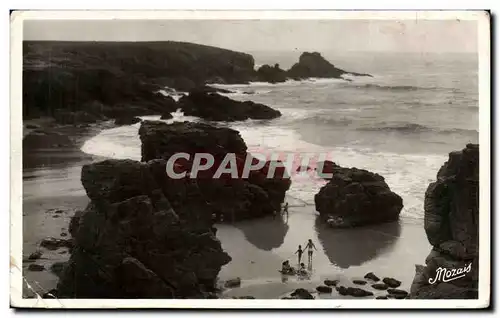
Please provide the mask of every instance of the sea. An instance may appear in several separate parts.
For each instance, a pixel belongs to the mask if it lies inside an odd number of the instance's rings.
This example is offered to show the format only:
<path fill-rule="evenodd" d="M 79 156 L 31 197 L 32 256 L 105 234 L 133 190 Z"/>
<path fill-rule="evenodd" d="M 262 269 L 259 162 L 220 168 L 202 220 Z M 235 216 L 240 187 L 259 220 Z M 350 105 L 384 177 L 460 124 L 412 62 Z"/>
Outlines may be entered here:
<path fill-rule="evenodd" d="M 324 57 L 337 67 L 349 71 L 370 74 L 374 77 L 347 76 L 343 79 L 311 79 L 274 84 L 258 82 L 241 85 L 215 85 L 233 92 L 224 95 L 236 100 L 249 100 L 267 105 L 280 111 L 282 116 L 273 120 L 254 120 L 213 124 L 238 130 L 248 146 L 250 152 L 265 152 L 285 154 L 313 154 L 328 153 L 330 159 L 341 166 L 365 169 L 382 175 L 392 190 L 402 197 L 404 206 L 401 217 L 406 219 L 422 220 L 424 199 L 426 189 L 448 157 L 449 152 L 463 149 L 467 143 L 478 143 L 479 116 L 478 97 L 478 64 L 477 55 L 460 53 L 441 53 L 321 52 Z M 81 148 L 84 152 L 105 157 L 140 160 L 140 141 L 138 135 L 139 124 L 108 129 L 88 140 Z M 292 205 L 314 205 L 314 196 L 325 183 L 307 173 L 298 174 L 292 177 L 292 186 L 286 196 Z M 256 65 L 279 63 L 280 67 L 286 69 L 298 60 L 300 52 L 249 52 L 254 56 Z M 179 110 L 170 121 L 202 121 L 198 118 L 185 116 Z M 163 92 L 178 98 L 184 92 L 173 92 L 167 89 Z M 144 119 L 159 119 L 159 116 L 148 116 Z"/>

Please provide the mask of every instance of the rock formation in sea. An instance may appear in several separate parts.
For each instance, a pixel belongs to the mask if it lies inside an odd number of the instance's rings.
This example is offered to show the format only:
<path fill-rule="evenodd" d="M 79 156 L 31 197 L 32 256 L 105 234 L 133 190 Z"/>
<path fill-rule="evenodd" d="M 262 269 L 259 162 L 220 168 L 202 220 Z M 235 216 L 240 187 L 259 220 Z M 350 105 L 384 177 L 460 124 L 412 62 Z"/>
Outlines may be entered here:
<path fill-rule="evenodd" d="M 425 195 L 425 220 L 424 224 L 427 237 L 433 247 L 425 262 L 426 266 L 416 265 L 416 274 L 410 292 L 410 298 L 417 299 L 472 299 L 478 297 L 479 239 L 479 144 L 469 144 L 461 151 L 450 152 L 448 160 L 440 169 L 437 174 L 437 180 L 429 185 Z M 449 274 L 445 273 L 454 270 Z"/>
<path fill-rule="evenodd" d="M 330 165 L 332 176 L 327 184 L 321 188 L 319 192 L 315 195 L 315 203 L 316 209 L 320 214 L 321 218 L 333 227 L 350 227 L 394 221 L 398 219 L 403 206 L 403 201 L 400 196 L 392 192 L 382 176 L 365 170 L 354 168 L 345 168 L 338 166 Z"/>
<path fill-rule="evenodd" d="M 206 298 L 213 292 L 216 278 L 222 266 L 232 259 L 223 251 L 217 238 L 211 221 L 203 207 L 190 209 L 173 209 L 168 198 L 172 191 L 167 181 L 165 163 L 161 160 L 146 162 L 111 159 L 83 166 L 81 178 L 82 183 L 91 201 L 85 211 L 75 215 L 70 225 L 70 231 L 74 244 L 69 262 L 65 265 L 55 295 L 60 298 Z"/>
<path fill-rule="evenodd" d="M 156 159 L 168 160 L 174 155 L 180 153 L 189 154 L 189 160 L 181 159 L 177 160 L 172 168 L 175 173 L 188 173 L 182 178 L 165 180 L 170 185 L 164 189 L 168 199 L 175 209 L 199 208 L 209 215 L 215 214 L 219 221 L 221 216 L 227 222 L 253 218 L 272 214 L 279 209 L 291 184 L 290 178 L 286 175 L 284 165 L 278 162 L 261 162 L 256 158 L 247 153 L 247 147 L 238 131 L 229 128 L 217 127 L 202 123 L 182 122 L 167 124 L 157 121 L 143 121 L 139 130 L 140 138 L 142 142 L 141 155 L 144 162 Z M 192 171 L 193 158 L 196 153 L 206 153 L 214 156 L 214 164 L 210 169 L 198 171 L 196 177 Z M 247 160 L 256 166 L 259 162 L 264 165 L 258 170 L 249 171 L 248 176 L 242 176 L 244 163 Z M 220 166 L 225 167 L 234 163 L 237 168 L 237 174 L 224 173 L 217 177 L 216 173 Z M 267 178 L 268 170 L 277 167 L 271 178 Z M 234 154 L 233 163 L 224 160 L 231 157 L 227 154 Z"/>
<path fill-rule="evenodd" d="M 280 68 L 279 64 L 275 64 L 274 66 L 270 66 L 266 64 L 260 67 L 259 68 L 256 72 L 258 81 L 273 83 L 284 82 L 287 80 L 288 76 L 286 71 Z"/>
<path fill-rule="evenodd" d="M 296 80 L 314 77 L 321 78 L 341 78 L 342 76 L 347 74 L 359 76 L 370 76 L 372 75 L 359 73 L 345 71 L 336 67 L 324 58 L 320 53 L 316 52 L 303 52 L 299 58 L 299 62 L 293 65 L 287 72 L 287 76 Z"/>
<path fill-rule="evenodd" d="M 196 90 L 192 90 L 188 95 L 184 96 L 179 100 L 178 105 L 182 110 L 185 115 L 199 117 L 207 120 L 218 121 L 239 121 L 249 119 L 273 119 L 282 116 L 280 112 L 265 105 L 249 101 L 242 102 L 233 100 L 227 97 L 214 93 L 208 93 L 204 91 Z"/>

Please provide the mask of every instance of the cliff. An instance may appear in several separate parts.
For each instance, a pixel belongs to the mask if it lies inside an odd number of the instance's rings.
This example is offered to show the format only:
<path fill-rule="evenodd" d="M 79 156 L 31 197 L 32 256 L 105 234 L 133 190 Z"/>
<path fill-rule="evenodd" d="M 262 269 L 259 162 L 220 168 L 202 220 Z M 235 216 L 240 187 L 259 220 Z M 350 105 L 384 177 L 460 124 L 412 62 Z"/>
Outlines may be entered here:
<path fill-rule="evenodd" d="M 469 144 L 463 150 L 450 153 L 449 159 L 440 169 L 437 175 L 437 180 L 429 185 L 425 195 L 425 230 L 429 241 L 433 247 L 425 262 L 425 266 L 417 265 L 415 278 L 411 288 L 410 298 L 423 299 L 442 299 L 446 298 L 461 299 L 477 298 L 479 258 L 478 242 L 479 238 L 479 145 Z M 440 268 L 451 271 L 450 275 L 441 272 Z"/>
<path fill-rule="evenodd" d="M 73 111 L 81 110 L 91 114 L 98 120 L 102 115 L 113 116 L 117 113 L 129 112 L 133 115 L 154 113 L 159 114 L 166 108 L 174 108 L 172 100 L 153 92 L 166 86 L 182 90 L 188 90 L 209 82 L 232 83 L 244 83 L 254 77 L 254 60 L 251 55 L 218 48 L 190 43 L 173 42 L 46 42 L 24 41 L 23 46 L 23 117 L 36 117 L 40 115 L 52 115 L 62 110 Z"/>

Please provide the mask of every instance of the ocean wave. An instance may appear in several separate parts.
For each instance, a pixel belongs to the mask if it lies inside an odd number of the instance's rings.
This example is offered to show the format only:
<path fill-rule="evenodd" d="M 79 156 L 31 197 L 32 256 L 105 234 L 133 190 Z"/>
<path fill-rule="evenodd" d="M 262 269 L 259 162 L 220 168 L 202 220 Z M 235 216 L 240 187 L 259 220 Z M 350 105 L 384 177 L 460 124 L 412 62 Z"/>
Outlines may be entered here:
<path fill-rule="evenodd" d="M 446 129 L 442 129 L 436 128 L 414 123 L 403 123 L 397 124 L 383 123 L 376 126 L 364 127 L 360 127 L 356 130 L 367 131 L 373 131 L 392 132 L 409 133 L 413 133 L 434 132 L 442 134 L 477 134 L 478 130 L 457 128 Z"/>
<path fill-rule="evenodd" d="M 348 84 L 344 86 L 346 87 L 358 89 L 369 89 L 378 90 L 399 91 L 403 91 L 401 92 L 408 91 L 429 90 L 433 91 L 442 89 L 444 88 L 436 87 L 427 87 L 408 85 L 385 85 L 372 83 L 360 84 L 353 82 L 352 84 Z"/>
<path fill-rule="evenodd" d="M 332 116 L 326 116 L 318 114 L 313 116 L 307 117 L 302 120 L 303 123 L 316 124 L 326 125 L 337 126 L 345 126 L 350 125 L 353 121 L 352 119 L 344 117 L 337 117 L 333 118 Z"/>
<path fill-rule="evenodd" d="M 157 91 L 160 93 L 164 95 L 164 96 L 168 96 L 172 97 L 175 101 L 177 101 L 182 97 L 188 94 L 187 92 L 175 91 L 177 90 L 167 87 L 164 88 L 164 89 Z"/>

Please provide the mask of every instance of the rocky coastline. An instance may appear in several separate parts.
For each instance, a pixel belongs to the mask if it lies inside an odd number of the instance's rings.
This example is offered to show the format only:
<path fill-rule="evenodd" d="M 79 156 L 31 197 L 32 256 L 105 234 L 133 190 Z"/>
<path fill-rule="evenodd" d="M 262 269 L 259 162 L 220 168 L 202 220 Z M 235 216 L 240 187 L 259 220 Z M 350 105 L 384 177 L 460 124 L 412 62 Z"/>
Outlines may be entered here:
<path fill-rule="evenodd" d="M 243 103 L 234 101 L 219 95 L 209 84 L 244 84 L 252 81 L 283 82 L 289 79 L 304 79 L 310 77 L 340 78 L 344 75 L 371 76 L 367 74 L 348 72 L 337 68 L 316 52 L 302 54 L 298 62 L 288 71 L 281 70 L 277 64 L 273 67 L 265 65 L 256 70 L 254 59 L 251 55 L 214 47 L 181 42 L 72 42 L 24 41 L 23 46 L 23 119 L 31 119 L 46 116 L 53 118 L 60 124 L 87 124 L 112 119 L 121 120 L 143 115 L 163 115 L 184 107 L 188 113 L 210 120 L 220 120 L 271 119 L 280 116 L 279 112 L 264 105 L 248 102 Z M 167 87 L 180 91 L 194 93 L 178 103 L 170 97 L 159 92 Z M 196 106 L 201 102 L 211 104 L 208 108 Z M 221 110 L 230 111 L 226 117 Z M 220 108 L 218 113 L 213 107 Z"/>
<path fill-rule="evenodd" d="M 338 69 L 316 52 L 302 54 L 298 62 L 288 70 L 266 65 L 255 71 L 253 57 L 247 54 L 187 43 L 170 42 L 134 44 L 130 43 L 24 42 L 23 97 L 24 118 L 51 117 L 55 122 L 54 127 L 82 125 L 83 130 L 95 123 L 113 121 L 116 126 L 140 123 L 141 161 L 108 159 L 83 165 L 81 181 L 90 201 L 86 209 L 75 214 L 69 225 L 70 239 L 43 240 L 44 248 L 68 247 L 71 251 L 70 261 L 52 268 L 60 277 L 57 289 L 44 296 L 63 298 L 218 298 L 217 278 L 221 268 L 232 260 L 217 238 L 215 224 L 272 216 L 279 209 L 292 182 L 280 165 L 274 178 L 265 178 L 273 162 L 266 161 L 262 168 L 243 178 L 212 178 L 217 166 L 191 178 L 193 160 L 180 161 L 173 168 L 177 173 L 186 172 L 188 177 L 173 180 L 166 175 L 167 161 L 174 153 L 211 153 L 219 164 L 228 153 L 234 154 L 240 172 L 246 160 L 254 161 L 238 131 L 205 123 L 181 122 L 169 124 L 158 121 L 142 121 L 136 116 L 159 115 L 166 119 L 180 107 L 185 114 L 211 121 L 269 120 L 281 116 L 280 112 L 262 104 L 232 100 L 205 86 L 214 83 L 245 83 L 251 81 L 283 82 L 289 79 L 322 78 L 341 78 L 345 75 L 370 76 Z M 373 289 L 384 290 L 387 298 L 477 298 L 478 262 L 478 145 L 468 145 L 463 151 L 451 153 L 449 161 L 438 171 L 437 181 L 428 187 L 425 205 L 425 230 L 433 248 L 426 261 L 426 266 L 419 266 L 410 293 L 398 288 L 402 282 L 388 276 L 381 281 L 372 273 L 354 285 L 370 284 Z M 403 206 L 402 198 L 390 189 L 382 176 L 362 169 L 341 167 L 332 162 L 323 162 L 323 172 L 334 174 L 315 196 L 315 205 L 322 221 L 334 229 L 397 221 Z M 34 128 L 22 141 L 26 147 L 41 145 L 46 148 L 71 147 L 76 149 L 78 144 L 61 133 L 54 135 L 51 129 Z M 438 267 L 465 267 L 472 262 L 471 277 L 451 283 L 428 284 Z M 327 280 L 315 290 L 319 293 L 337 293 L 343 296 L 372 297 L 374 293 L 360 287 L 344 286 Z M 165 86 L 189 92 L 178 101 L 159 92 Z M 310 291 L 299 288 L 284 299 L 315 299 Z M 37 264 L 30 264 L 30 270 L 39 271 Z M 190 52 L 189 58 L 178 52 Z M 40 257 L 32 254 L 31 262 Z"/>

